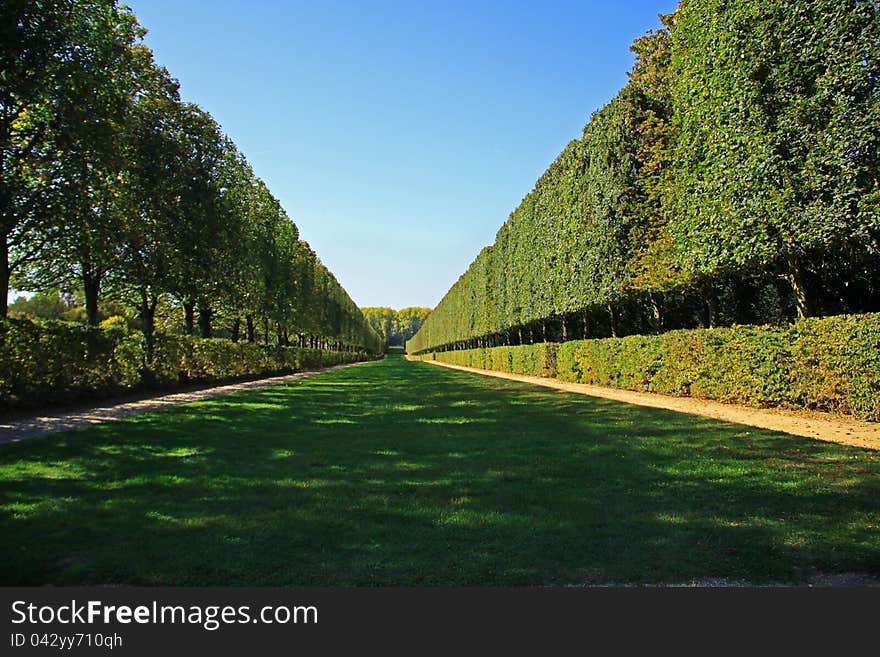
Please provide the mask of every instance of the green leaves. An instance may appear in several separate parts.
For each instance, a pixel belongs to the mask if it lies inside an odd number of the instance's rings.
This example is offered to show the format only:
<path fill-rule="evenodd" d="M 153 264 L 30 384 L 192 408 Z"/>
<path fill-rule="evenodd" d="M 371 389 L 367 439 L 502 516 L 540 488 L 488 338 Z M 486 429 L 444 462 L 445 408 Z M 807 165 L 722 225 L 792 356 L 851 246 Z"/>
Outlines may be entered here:
<path fill-rule="evenodd" d="M 429 308 L 413 307 L 405 308 L 398 311 L 388 307 L 365 307 L 360 310 L 374 331 L 380 336 L 385 347 L 393 345 L 402 345 L 416 334 L 421 327 L 425 319 L 431 312 Z"/>
<path fill-rule="evenodd" d="M 313 342 L 379 351 L 381 343 L 351 299 L 298 235 L 298 229 L 212 117 L 202 108 L 180 100 L 177 81 L 155 64 L 133 13 L 115 0 L 9 0 L 0 17 L 0 175 L 0 317 L 6 316 L 6 291 L 12 274 L 24 289 L 84 289 L 89 324 L 98 324 L 98 295 L 107 292 L 137 308 L 146 333 L 151 336 L 157 308 L 170 299 L 182 308 L 198 308 L 202 333 L 209 336 L 214 318 L 240 323 L 242 316 L 272 323 L 282 344 L 291 331 L 308 334 Z"/>
<path fill-rule="evenodd" d="M 224 339 L 205 339 L 169 334 L 156 334 L 155 353 L 148 372 L 144 371 L 145 341 L 140 333 L 126 331 L 124 322 L 111 322 L 101 329 L 52 320 L 37 321 L 20 318 L 0 319 L 0 409 L 41 406 L 47 403 L 60 403 L 88 397 L 103 397 L 121 394 L 150 385 L 166 387 L 196 382 L 217 382 L 251 376 L 266 376 L 320 368 L 362 360 L 359 354 L 231 342 Z"/>
<path fill-rule="evenodd" d="M 762 1 L 686 0 L 675 14 L 661 17 L 665 27 L 636 40 L 632 47 L 636 57 L 628 85 L 607 105 L 593 114 L 581 137 L 567 146 L 498 232 L 495 244 L 481 251 L 466 273 L 456 282 L 407 347 L 410 352 L 482 346 L 485 341 L 546 339 L 548 323 L 560 339 L 569 339 L 568 322 L 582 318 L 586 335 L 590 324 L 601 324 L 599 332 L 647 332 L 704 324 L 775 321 L 787 317 L 878 310 L 880 291 L 880 14 L 877 3 L 844 0 Z"/>
<path fill-rule="evenodd" d="M 679 240 L 687 269 L 706 275 L 744 268 L 780 269 L 791 274 L 813 261 L 835 258 L 839 248 L 876 251 L 879 222 L 876 199 L 878 160 L 878 45 L 880 16 L 875 4 L 824 0 L 796 3 L 781 2 L 721 4 L 699 0 L 686 3 L 680 10 L 673 35 L 672 88 L 680 139 L 676 152 L 674 233 Z"/>

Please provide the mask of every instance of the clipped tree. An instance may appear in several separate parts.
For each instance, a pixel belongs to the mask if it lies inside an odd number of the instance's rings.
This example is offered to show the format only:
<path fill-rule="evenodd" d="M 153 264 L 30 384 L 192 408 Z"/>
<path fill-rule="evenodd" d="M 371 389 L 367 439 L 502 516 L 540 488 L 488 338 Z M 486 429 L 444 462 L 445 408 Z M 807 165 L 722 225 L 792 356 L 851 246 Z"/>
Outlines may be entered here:
<path fill-rule="evenodd" d="M 58 284 L 83 291 L 88 325 L 97 326 L 99 297 L 104 279 L 116 264 L 118 235 L 122 224 L 127 125 L 137 96 L 153 66 L 151 53 L 140 41 L 144 33 L 131 12 L 112 3 L 87 3 L 72 10 L 75 15 L 83 11 L 71 32 L 72 46 L 63 66 L 67 83 L 53 91 L 54 116 L 51 138 L 55 148 L 55 204 L 48 218 L 50 239 L 24 270 L 28 287 L 42 288 Z"/>
<path fill-rule="evenodd" d="M 813 0 L 809 2 L 688 0 L 681 5 L 672 34 L 672 94 L 679 137 L 675 155 L 675 221 L 671 225 L 689 270 L 701 276 L 758 268 L 778 272 L 788 279 L 799 317 L 813 314 L 817 264 L 842 252 L 879 252 L 878 184 L 880 104 L 880 10 L 876 3 L 844 0 Z"/>
<path fill-rule="evenodd" d="M 38 258 L 55 233 L 53 221 L 57 216 L 57 149 L 52 140 L 58 129 L 58 117 L 67 115 L 72 109 L 65 94 L 57 95 L 56 90 L 65 89 L 70 59 L 75 56 L 74 33 L 86 23 L 90 11 L 113 3 L 100 1 L 75 3 L 70 0 L 6 0 L 0 12 L 0 318 L 6 316 L 10 279 L 17 270 Z"/>

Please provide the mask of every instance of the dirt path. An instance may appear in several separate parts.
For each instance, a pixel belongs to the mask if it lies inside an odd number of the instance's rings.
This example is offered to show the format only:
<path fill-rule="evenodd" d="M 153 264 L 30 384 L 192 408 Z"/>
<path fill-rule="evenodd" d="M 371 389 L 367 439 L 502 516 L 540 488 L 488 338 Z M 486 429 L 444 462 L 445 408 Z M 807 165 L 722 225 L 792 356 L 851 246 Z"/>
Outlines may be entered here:
<path fill-rule="evenodd" d="M 0 418 L 0 444 L 15 442 L 48 434 L 53 432 L 101 423 L 164 408 L 243 391 L 290 382 L 318 374 L 354 366 L 363 363 L 350 363 L 322 369 L 211 387 L 168 394 L 157 397 L 146 397 L 124 402 L 111 403 L 71 410 L 67 410 L 37 415 L 8 418 Z"/>
<path fill-rule="evenodd" d="M 588 395 L 643 406 L 666 409 L 678 412 L 698 415 L 735 423 L 831 442 L 871 449 L 880 449 L 880 423 L 863 422 L 853 418 L 822 413 L 759 409 L 744 406 L 691 398 L 683 398 L 651 393 L 646 393 L 564 382 L 559 380 L 459 366 L 435 361 L 422 361 L 433 365 L 547 387 L 562 391 Z"/>

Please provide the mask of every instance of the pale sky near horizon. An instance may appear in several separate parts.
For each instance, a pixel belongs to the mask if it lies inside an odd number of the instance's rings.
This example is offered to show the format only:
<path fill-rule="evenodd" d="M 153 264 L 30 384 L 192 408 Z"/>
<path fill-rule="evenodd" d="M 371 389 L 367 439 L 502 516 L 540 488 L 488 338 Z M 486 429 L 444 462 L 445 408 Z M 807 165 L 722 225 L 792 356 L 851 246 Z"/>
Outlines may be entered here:
<path fill-rule="evenodd" d="M 300 232 L 360 306 L 434 306 L 485 246 L 564 146 L 579 135 L 590 116 L 622 88 L 633 59 L 629 46 L 633 39 L 660 25 L 657 15 L 674 11 L 677 1 L 583 2 L 322 2 L 291 0 L 127 0 L 148 33 L 146 40 L 161 65 L 180 81 L 182 97 L 212 113 L 299 226 Z"/>

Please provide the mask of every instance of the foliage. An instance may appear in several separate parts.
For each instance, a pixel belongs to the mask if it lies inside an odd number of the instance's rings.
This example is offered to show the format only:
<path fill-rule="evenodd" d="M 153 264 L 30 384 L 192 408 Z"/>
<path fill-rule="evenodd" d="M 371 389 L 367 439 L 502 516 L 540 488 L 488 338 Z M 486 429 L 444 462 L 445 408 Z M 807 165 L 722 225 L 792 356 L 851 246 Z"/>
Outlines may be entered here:
<path fill-rule="evenodd" d="M 54 320 L 36 321 L 9 318 L 0 322 L 0 406 L 8 408 L 18 406 L 40 406 L 66 401 L 82 396 L 103 396 L 134 388 L 139 384 L 142 352 L 139 338 L 119 331 L 106 331 Z"/>
<path fill-rule="evenodd" d="M 610 103 L 592 115 L 581 136 L 565 148 L 497 232 L 495 243 L 482 249 L 467 271 L 456 281 L 407 346 L 408 352 L 448 351 L 739 324 L 782 323 L 807 316 L 880 311 L 880 10 L 875 2 L 808 0 L 803 2 L 686 0 L 675 14 L 661 17 L 664 27 L 636 40 L 629 82 Z"/>
<path fill-rule="evenodd" d="M 367 307 L 360 309 L 373 329 L 383 340 L 386 348 L 390 346 L 402 346 L 417 333 L 426 318 L 431 312 L 429 308 L 415 307 L 404 308 L 398 311 L 388 307 Z"/>
<path fill-rule="evenodd" d="M 156 334 L 153 358 L 148 361 L 144 337 L 140 332 L 127 330 L 125 318 L 115 317 L 104 321 L 99 329 L 72 323 L 50 320 L 36 321 L 20 318 L 0 319 L 0 408 L 37 407 L 88 397 L 104 397 L 150 386 L 173 387 L 184 383 L 211 382 L 315 369 L 364 359 L 364 353 L 300 348 L 273 345 L 268 347 L 252 343 L 234 343 L 226 339 L 206 339 L 170 334 Z"/>
<path fill-rule="evenodd" d="M 783 407 L 851 414 L 864 419 L 880 421 L 880 314 L 807 319 L 792 326 L 735 326 L 730 328 L 678 330 L 655 336 L 634 335 L 621 338 L 570 341 L 557 345 L 553 343 L 429 353 L 418 357 L 461 365 L 539 376 L 557 377 L 571 382 L 680 396 L 687 396 L 764 407 Z"/>
<path fill-rule="evenodd" d="M 145 339 L 148 365 L 154 356 L 157 313 L 169 303 L 177 308 L 182 333 L 194 334 L 196 313 L 201 337 L 212 337 L 222 321 L 233 339 L 330 350 L 381 351 L 381 342 L 343 288 L 299 235 L 298 228 L 209 113 L 180 98 L 178 82 L 154 62 L 134 13 L 116 0 L 11 0 L 0 18 L 2 91 L 0 108 L 0 318 L 7 316 L 6 292 L 12 282 L 18 289 L 43 292 L 58 287 L 71 294 L 82 294 L 87 324 L 97 327 L 105 300 L 122 300 L 135 311 Z"/>
<path fill-rule="evenodd" d="M 9 305 L 8 312 L 11 317 L 19 317 L 66 320 L 71 319 L 70 315 L 76 313 L 78 306 L 76 301 L 60 293 L 57 289 L 53 289 L 34 294 L 28 297 L 20 295 Z"/>
<path fill-rule="evenodd" d="M 113 315 L 100 322 L 99 328 L 106 330 L 126 330 L 128 325 L 127 321 L 123 316 L 117 315 Z"/>
<path fill-rule="evenodd" d="M 801 317 L 814 312 L 813 278 L 823 263 L 846 253 L 849 260 L 877 254 L 880 243 L 880 213 L 877 181 L 880 170 L 880 93 L 880 9 L 875 2 L 828 0 L 723 3 L 716 0 L 689 0 L 682 4 L 673 33 L 671 87 L 679 138 L 675 156 L 675 221 L 673 229 L 681 244 L 687 268 L 707 276 L 719 271 L 758 267 L 777 270 L 790 278 Z"/>

